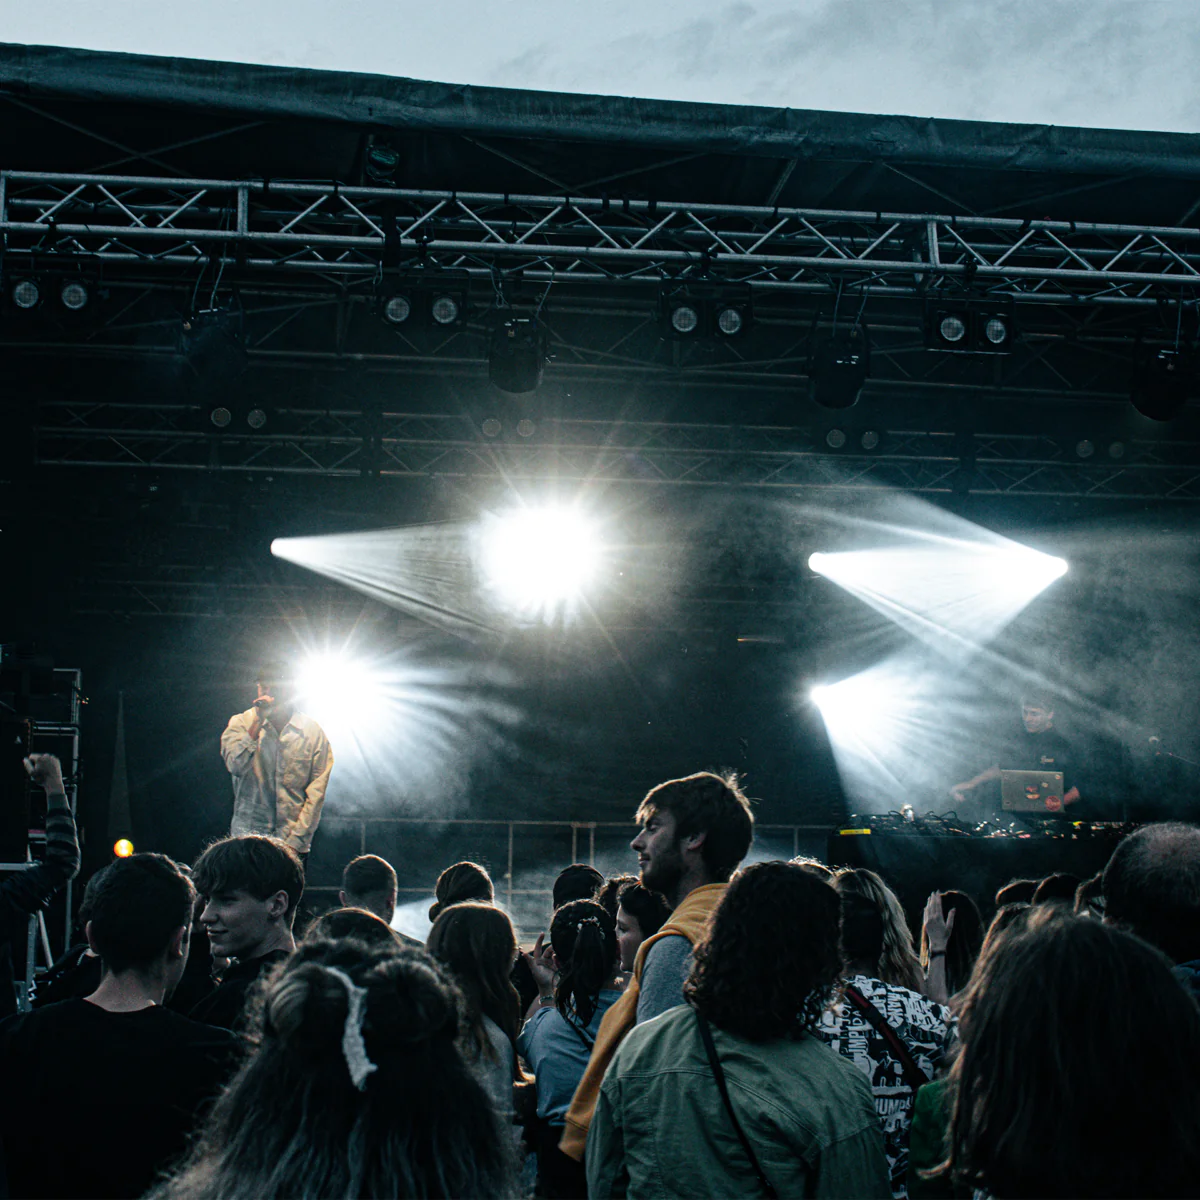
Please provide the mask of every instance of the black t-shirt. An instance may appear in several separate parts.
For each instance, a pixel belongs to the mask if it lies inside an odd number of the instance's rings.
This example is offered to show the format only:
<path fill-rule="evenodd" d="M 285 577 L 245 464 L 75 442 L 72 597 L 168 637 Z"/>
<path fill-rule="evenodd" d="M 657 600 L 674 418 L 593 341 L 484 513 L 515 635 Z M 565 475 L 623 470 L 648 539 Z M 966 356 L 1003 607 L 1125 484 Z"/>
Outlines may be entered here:
<path fill-rule="evenodd" d="M 230 1030 L 239 1028 L 250 989 L 262 973 L 276 963 L 284 961 L 289 955 L 289 951 L 278 949 L 258 958 L 248 959 L 231 965 L 223 974 L 219 986 L 194 1006 L 188 1014 L 192 1019 Z"/>
<path fill-rule="evenodd" d="M 83 999 L 72 999 L 0 1021 L 0 1126 L 10 1194 L 15 1197 L 139 1197 L 153 1184 L 156 1174 L 182 1155 L 199 1113 L 232 1073 L 239 1043 L 233 1035 L 156 1006 L 128 1013 L 111 1013 Z"/>
<path fill-rule="evenodd" d="M 1022 730 L 999 763 L 1002 770 L 1021 770 L 1059 772 L 1064 774 L 1064 792 L 1069 791 L 1075 784 L 1070 742 L 1054 727 L 1036 734 Z"/>

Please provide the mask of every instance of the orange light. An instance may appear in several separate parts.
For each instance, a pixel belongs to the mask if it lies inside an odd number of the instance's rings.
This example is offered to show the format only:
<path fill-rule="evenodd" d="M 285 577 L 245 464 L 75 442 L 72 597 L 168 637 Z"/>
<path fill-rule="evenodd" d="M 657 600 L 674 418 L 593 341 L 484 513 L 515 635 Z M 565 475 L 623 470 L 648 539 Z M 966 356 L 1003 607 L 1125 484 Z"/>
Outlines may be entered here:
<path fill-rule="evenodd" d="M 129 839 L 123 838 L 117 841 L 113 847 L 113 852 L 117 857 L 124 858 L 131 857 L 134 853 L 134 845 Z"/>

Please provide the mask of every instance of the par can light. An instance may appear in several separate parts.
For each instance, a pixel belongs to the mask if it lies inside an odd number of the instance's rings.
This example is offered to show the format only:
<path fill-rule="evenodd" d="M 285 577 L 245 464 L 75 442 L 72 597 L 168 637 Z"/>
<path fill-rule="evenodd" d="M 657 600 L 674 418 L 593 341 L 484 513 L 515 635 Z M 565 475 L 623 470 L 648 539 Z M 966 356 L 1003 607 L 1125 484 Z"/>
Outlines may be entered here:
<path fill-rule="evenodd" d="M 440 294 L 434 298 L 430 311 L 433 322 L 441 326 L 447 326 L 457 323 L 460 317 L 461 307 L 457 298 L 448 294 Z"/>
<path fill-rule="evenodd" d="M 670 319 L 672 327 L 679 335 L 692 335 L 698 330 L 700 323 L 699 311 L 689 304 L 680 304 L 671 310 Z"/>
<path fill-rule="evenodd" d="M 81 283 L 77 281 L 68 281 L 62 287 L 60 293 L 60 300 L 64 308 L 73 312 L 78 312 L 88 305 L 89 295 L 87 288 Z"/>
<path fill-rule="evenodd" d="M 412 303 L 407 295 L 398 294 L 390 297 L 384 304 L 383 313 L 385 320 L 391 325 L 400 325 L 408 320 L 412 312 Z"/>
<path fill-rule="evenodd" d="M 13 287 L 11 295 L 13 304 L 18 308 L 25 310 L 33 309 L 39 304 L 41 297 L 40 288 L 34 280 L 25 279 L 17 282 Z"/>

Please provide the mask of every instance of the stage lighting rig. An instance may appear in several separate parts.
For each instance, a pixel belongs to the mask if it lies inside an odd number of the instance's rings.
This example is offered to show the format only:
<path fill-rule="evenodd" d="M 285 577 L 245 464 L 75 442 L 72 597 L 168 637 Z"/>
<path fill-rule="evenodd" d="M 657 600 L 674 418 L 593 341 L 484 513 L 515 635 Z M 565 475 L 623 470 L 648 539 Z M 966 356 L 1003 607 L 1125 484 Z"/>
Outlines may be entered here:
<path fill-rule="evenodd" d="M 973 354 L 1005 354 L 1011 351 L 1015 330 L 1011 305 L 969 301 L 947 301 L 937 300 L 929 303 L 926 309 L 925 325 L 926 345 L 928 349 L 950 353 Z"/>
<path fill-rule="evenodd" d="M 448 329 L 463 326 L 468 312 L 469 277 L 465 272 L 449 271 L 431 273 L 417 271 L 406 274 L 393 274 L 380 285 L 376 293 L 375 307 L 377 314 L 386 325 L 397 329 L 423 326 L 427 328 Z"/>
<path fill-rule="evenodd" d="M 808 367 L 809 382 L 808 391 L 809 399 L 820 407 L 837 410 L 851 407 L 856 403 L 869 376 L 870 362 L 869 334 L 865 326 L 857 325 L 851 329 L 836 330 L 827 336 L 816 340 L 810 352 Z"/>
<path fill-rule="evenodd" d="M 708 339 L 731 340 L 744 336 L 753 324 L 753 305 L 749 286 L 696 282 L 663 290 L 659 302 L 659 317 L 667 336 L 673 340 L 687 341 Z"/>
<path fill-rule="evenodd" d="M 1197 370 L 1197 354 L 1190 346 L 1178 346 L 1152 349 L 1144 355 L 1140 366 L 1136 368 L 1131 393 L 1131 403 L 1138 412 L 1155 421 L 1165 422 L 1174 419 L 1184 408 L 1189 397 L 1196 390 Z"/>
<path fill-rule="evenodd" d="M 545 364 L 548 358 L 549 341 L 546 329 L 536 318 L 509 317 L 493 329 L 489 340 L 488 363 L 490 380 L 498 389 L 511 394 L 523 394 L 535 391 L 542 381 Z"/>

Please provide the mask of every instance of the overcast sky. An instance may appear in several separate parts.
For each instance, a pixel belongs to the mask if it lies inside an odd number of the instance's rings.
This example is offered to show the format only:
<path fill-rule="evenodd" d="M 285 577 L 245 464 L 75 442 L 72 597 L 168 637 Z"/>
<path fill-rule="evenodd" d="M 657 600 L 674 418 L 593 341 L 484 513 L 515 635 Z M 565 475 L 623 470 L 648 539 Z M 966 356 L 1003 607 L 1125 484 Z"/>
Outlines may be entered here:
<path fill-rule="evenodd" d="M 0 38 L 7 41 L 369 72 L 473 84 L 805 108 L 1200 132 L 1200 0 L 791 0 L 483 0 L 209 0 L 187 5 L 176 0 L 70 0 L 0 0 Z"/>

